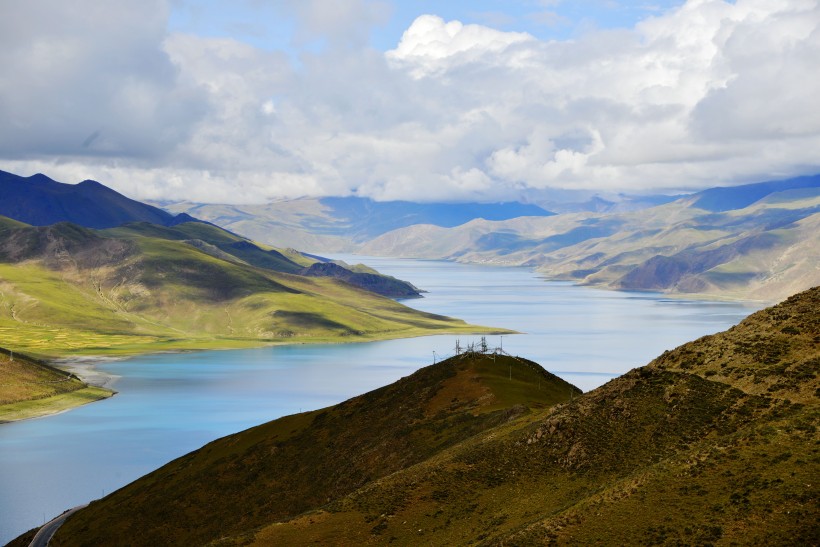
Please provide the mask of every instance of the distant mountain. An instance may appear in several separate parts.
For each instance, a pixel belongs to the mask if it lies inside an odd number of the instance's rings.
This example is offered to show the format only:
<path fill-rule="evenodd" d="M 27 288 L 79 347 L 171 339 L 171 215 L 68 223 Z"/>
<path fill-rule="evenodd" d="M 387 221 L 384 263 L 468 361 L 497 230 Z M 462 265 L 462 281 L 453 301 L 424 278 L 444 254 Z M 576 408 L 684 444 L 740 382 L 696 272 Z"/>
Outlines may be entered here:
<path fill-rule="evenodd" d="M 820 286 L 754 314 L 730 330 L 690 342 L 584 395 L 531 362 L 503 355 L 466 353 L 438 363 L 385 387 L 325 409 L 293 415 L 220 439 L 168 464 L 69 517 L 54 539 L 60 546 L 87 545 L 353 545 L 376 544 L 417 545 L 633 545 L 817 545 L 818 412 L 820 408 Z"/>
<path fill-rule="evenodd" d="M 605 213 L 625 212 L 636 211 L 665 204 L 684 197 L 680 195 L 648 195 L 644 196 L 621 194 L 611 199 L 605 199 L 599 196 L 595 196 L 583 202 L 550 202 L 543 204 L 545 208 L 558 214 L 586 212 Z"/>
<path fill-rule="evenodd" d="M 146 222 L 167 226 L 194 220 L 189 215 L 175 216 L 161 209 L 130 199 L 95 181 L 87 180 L 75 185 L 57 182 L 42 174 L 37 174 L 30 177 L 23 177 L 0 170 L 0 215 L 36 226 L 44 226 L 62 222 L 71 222 L 85 227 L 98 229 L 114 227 L 131 222 Z"/>
<path fill-rule="evenodd" d="M 412 257 L 535 267 L 547 277 L 629 290 L 654 290 L 683 294 L 696 294 L 773 301 L 820 283 L 820 175 L 732 188 L 716 188 L 680 198 L 672 202 L 634 212 L 610 213 L 581 212 L 542 218 L 522 218 L 499 222 L 473 221 L 458 227 L 413 226 L 386 233 L 359 247 L 362 254 Z"/>
<path fill-rule="evenodd" d="M 729 187 L 719 187 L 710 189 L 694 194 L 690 199 L 691 206 L 713 212 L 723 212 L 745 208 L 772 194 L 793 190 L 805 189 L 813 191 L 811 195 L 820 195 L 820 175 L 813 175 L 777 181 L 773 181 L 751 184 Z"/>
<path fill-rule="evenodd" d="M 555 214 L 536 205 L 511 202 L 501 203 L 417 203 L 402 201 L 377 202 L 370 199 L 354 197 L 332 198 L 307 198 L 278 201 L 262 205 L 216 205 L 185 203 L 165 204 L 165 209 L 178 213 L 188 213 L 259 241 L 283 247 L 292 247 L 317 252 L 340 252 L 353 251 L 360 244 L 389 231 L 408 226 L 423 224 L 446 227 L 452 227 L 480 218 L 491 220 L 504 220 L 526 216 L 545 217 Z"/>
<path fill-rule="evenodd" d="M 554 214 L 535 205 L 513 202 L 491 203 L 419 203 L 403 201 L 393 201 L 379 202 L 364 198 L 352 197 L 330 197 L 319 199 L 320 203 L 328 208 L 330 216 L 346 223 L 345 233 L 355 241 L 369 240 L 376 236 L 398 228 L 421 224 L 428 224 L 444 227 L 454 227 L 479 218 L 494 221 L 506 220 L 525 216 L 546 217 Z"/>

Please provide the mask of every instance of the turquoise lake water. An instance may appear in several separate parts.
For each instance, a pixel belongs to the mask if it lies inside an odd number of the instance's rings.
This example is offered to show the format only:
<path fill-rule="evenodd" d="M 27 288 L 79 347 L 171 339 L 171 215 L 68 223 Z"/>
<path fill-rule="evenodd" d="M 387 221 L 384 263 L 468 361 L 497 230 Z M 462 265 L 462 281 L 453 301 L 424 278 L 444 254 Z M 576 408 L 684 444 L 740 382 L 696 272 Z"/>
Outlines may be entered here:
<path fill-rule="evenodd" d="M 116 397 L 51 417 L 0 426 L 0 545 L 69 508 L 99 497 L 212 440 L 283 415 L 330 405 L 394 381 L 432 362 L 452 354 L 457 336 L 436 336 L 374 343 L 284 346 L 246 350 L 151 355 L 107 364 L 99 368 L 119 377 L 114 386 L 119 393 Z M 424 298 L 405 302 L 410 306 L 430 312 L 458 317 L 472 323 L 512 329 L 526 334 L 487 337 L 489 345 L 534 360 L 586 392 L 684 342 L 728 328 L 760 307 L 753 305 L 668 299 L 659 294 L 606 291 L 545 281 L 526 269 L 464 265 L 446 262 L 354 257 L 344 257 L 350 263 L 359 261 L 428 291 Z M 459 336 L 463 346 L 479 336 Z"/>

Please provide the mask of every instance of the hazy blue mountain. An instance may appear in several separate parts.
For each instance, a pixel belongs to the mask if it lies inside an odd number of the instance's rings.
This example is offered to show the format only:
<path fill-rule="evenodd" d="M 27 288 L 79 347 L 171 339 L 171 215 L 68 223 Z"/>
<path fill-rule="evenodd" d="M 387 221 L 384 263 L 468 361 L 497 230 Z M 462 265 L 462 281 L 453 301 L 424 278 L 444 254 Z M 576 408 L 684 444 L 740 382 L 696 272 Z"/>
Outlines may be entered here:
<path fill-rule="evenodd" d="M 66 184 L 55 181 L 41 173 L 28 177 L 23 177 L 0 170 L 0 215 L 36 226 L 45 226 L 65 221 L 96 229 L 110 228 L 131 222 L 146 222 L 167 226 L 195 220 L 187 214 L 175 216 L 161 209 L 130 199 L 95 181 L 87 180 L 77 184 Z"/>
<path fill-rule="evenodd" d="M 694 194 L 691 206 L 714 212 L 721 212 L 742 209 L 772 194 L 797 189 L 820 189 L 820 175 L 812 175 L 777 181 L 772 181 L 729 187 L 716 187 Z"/>
<path fill-rule="evenodd" d="M 404 201 L 395 201 L 379 202 L 367 198 L 349 197 L 330 197 L 320 199 L 321 204 L 328 208 L 332 217 L 345 221 L 347 228 L 346 232 L 356 240 L 369 239 L 395 229 L 418 224 L 428 224 L 444 227 L 454 227 L 479 218 L 492 221 L 498 221 L 527 216 L 542 217 L 551 216 L 555 214 L 536 205 L 513 202 L 491 203 L 419 203 Z"/>
<path fill-rule="evenodd" d="M 523 217 L 544 218 L 555 214 L 537 205 L 513 202 L 497 203 L 418 203 L 403 201 L 379 202 L 360 197 L 305 198 L 281 200 L 263 204 L 229 205 L 225 204 L 163 203 L 164 208 L 175 213 L 186 212 L 257 241 L 281 247 L 292 247 L 318 253 L 353 252 L 358 246 L 383 234 L 398 229 L 421 224 L 450 228 L 478 219 L 497 221 Z"/>

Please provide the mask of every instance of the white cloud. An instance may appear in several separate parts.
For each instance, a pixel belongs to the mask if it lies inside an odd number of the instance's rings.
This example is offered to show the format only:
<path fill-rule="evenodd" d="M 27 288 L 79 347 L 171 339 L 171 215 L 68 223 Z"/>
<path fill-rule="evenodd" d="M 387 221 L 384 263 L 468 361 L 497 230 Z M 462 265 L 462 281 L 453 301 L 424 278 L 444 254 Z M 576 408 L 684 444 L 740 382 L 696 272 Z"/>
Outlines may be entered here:
<path fill-rule="evenodd" d="M 0 136 L 0 156 L 10 158 L 33 156 L 95 156 L 145 158 L 164 156 L 190 136 L 198 120 L 207 108 L 206 95 L 198 89 L 182 85 L 178 78 L 177 70 L 162 48 L 167 10 L 163 2 L 126 0 L 115 4 L 81 0 L 77 2 L 4 2 L 0 8 L 0 116 L 4 121 Z"/>
<path fill-rule="evenodd" d="M 445 22 L 442 18 L 434 15 L 424 15 L 417 18 L 403 35 L 396 49 L 387 52 L 386 57 L 398 68 L 410 67 L 411 73 L 416 77 L 427 76 L 451 70 L 453 66 L 465 63 L 486 63 L 499 58 L 511 45 L 536 41 L 531 35 L 524 33 L 498 31 L 484 26 L 473 24 L 465 25 L 458 21 Z"/>
<path fill-rule="evenodd" d="M 383 199 L 509 199 L 532 190 L 562 188 L 627 191 L 690 188 L 820 171 L 820 114 L 816 97 L 820 96 L 820 7 L 816 1 L 691 0 L 680 8 L 646 19 L 631 30 L 591 31 L 572 41 L 541 41 L 529 35 L 422 15 L 407 29 L 395 49 L 382 54 L 364 46 L 368 28 L 385 17 L 385 4 L 358 0 L 324 12 L 325 2 L 287 2 L 305 40 L 325 39 L 326 48 L 302 51 L 296 66 L 287 53 L 261 50 L 232 39 L 165 33 L 166 6 L 158 0 L 149 10 L 143 2 L 119 3 L 117 9 L 91 1 L 81 9 L 38 0 L 0 20 L 0 56 L 5 69 L 0 77 L 0 112 L 7 121 L 0 129 L 0 168 L 28 174 L 36 169 L 70 182 L 91 176 L 137 198 L 173 198 L 220 202 L 260 201 L 280 196 L 361 194 Z"/>

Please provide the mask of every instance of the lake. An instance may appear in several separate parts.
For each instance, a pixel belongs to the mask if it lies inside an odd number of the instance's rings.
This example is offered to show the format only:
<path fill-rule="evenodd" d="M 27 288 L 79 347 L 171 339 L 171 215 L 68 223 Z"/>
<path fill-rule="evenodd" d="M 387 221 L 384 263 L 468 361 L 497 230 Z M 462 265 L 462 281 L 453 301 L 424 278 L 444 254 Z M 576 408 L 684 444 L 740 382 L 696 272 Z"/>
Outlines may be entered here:
<path fill-rule="evenodd" d="M 114 386 L 119 395 L 57 416 L 0 426 L 0 545 L 69 508 L 99 497 L 212 440 L 283 415 L 330 405 L 394 381 L 454 352 L 456 336 L 435 336 L 372 343 L 281 346 L 248 350 L 149 355 L 107 364 L 98 367 L 119 377 Z M 676 300 L 658 294 L 605 291 L 546 281 L 526 269 L 467 265 L 446 262 L 341 256 L 349 263 L 361 262 L 427 290 L 425 298 L 407 301 L 407 305 L 434 313 L 455 316 L 472 323 L 517 330 L 526 334 L 487 337 L 489 345 L 536 361 L 586 392 L 686 341 L 728 328 L 761 306 L 736 303 Z M 479 338 L 461 335 L 462 346 Z"/>

